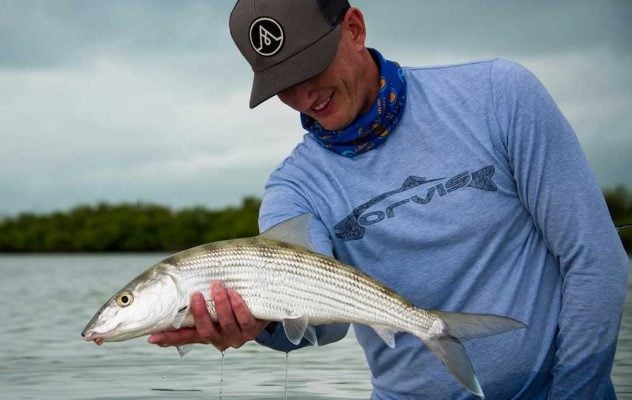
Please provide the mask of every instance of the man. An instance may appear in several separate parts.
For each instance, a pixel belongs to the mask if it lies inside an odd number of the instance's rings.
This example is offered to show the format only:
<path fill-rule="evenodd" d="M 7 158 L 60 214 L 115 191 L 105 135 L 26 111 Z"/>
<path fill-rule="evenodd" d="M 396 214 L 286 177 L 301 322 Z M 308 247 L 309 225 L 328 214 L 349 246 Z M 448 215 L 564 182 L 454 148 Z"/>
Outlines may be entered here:
<path fill-rule="evenodd" d="M 602 195 L 573 132 L 542 85 L 525 68 L 501 59 L 437 68 L 401 68 L 365 46 L 366 29 L 361 11 L 340 0 L 239 0 L 230 17 L 232 38 L 255 72 L 250 102 L 251 108 L 274 95 L 301 114 L 301 121 L 308 134 L 268 180 L 260 212 L 261 230 L 304 212 L 314 213 L 310 234 L 315 249 L 358 267 L 422 308 L 504 315 L 522 321 L 530 328 L 467 342 L 466 347 L 488 399 L 607 399 L 616 397 L 609 376 L 615 350 L 627 278 L 627 257 L 613 227 Z M 373 399 L 471 399 L 417 338 L 400 333 L 392 350 L 367 326 L 354 326 L 372 373 Z M 211 288 L 219 321 L 211 321 L 200 294 L 191 297 L 197 327 L 153 335 L 149 341 L 156 344 L 211 343 L 221 350 L 253 340 L 284 352 L 294 349 L 277 324 L 255 319 L 237 293 L 214 281 Z M 319 344 L 335 341 L 347 334 L 346 324 L 318 326 Z"/>

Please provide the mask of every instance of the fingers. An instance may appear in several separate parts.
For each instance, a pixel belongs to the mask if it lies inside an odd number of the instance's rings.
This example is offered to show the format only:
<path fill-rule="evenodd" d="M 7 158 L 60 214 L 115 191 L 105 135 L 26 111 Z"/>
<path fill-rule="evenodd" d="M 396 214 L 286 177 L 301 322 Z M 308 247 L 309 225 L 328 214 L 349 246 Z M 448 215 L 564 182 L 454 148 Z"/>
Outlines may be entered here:
<path fill-rule="evenodd" d="M 168 346 L 201 343 L 206 344 L 210 343 L 215 345 L 219 350 L 223 350 L 228 346 L 222 346 L 222 333 L 220 329 L 212 320 L 207 308 L 204 296 L 200 293 L 196 292 L 191 296 L 190 307 L 195 323 L 195 327 L 189 328 L 183 328 L 175 330 L 156 333 L 152 334 L 148 339 L 149 343 L 158 345 L 164 347 Z"/>
<path fill-rule="evenodd" d="M 200 343 L 201 341 L 199 334 L 195 328 L 184 328 L 172 331 L 166 331 L 152 334 L 148 339 L 149 343 L 158 345 L 162 347 L 196 343 Z"/>
<path fill-rule="evenodd" d="M 195 323 L 195 329 L 203 343 L 215 343 L 220 341 L 221 333 L 212 320 L 207 308 L 206 301 L 204 297 L 201 293 L 197 292 L 192 295 L 190 304 L 191 310 Z"/>
<path fill-rule="evenodd" d="M 228 289 L 220 282 L 212 282 L 210 289 L 217 317 L 217 323 L 212 320 L 207 308 L 206 300 L 201 293 L 193 293 L 189 306 L 195 322 L 195 327 L 162 332 L 153 334 L 148 339 L 149 343 L 165 346 L 199 343 L 210 343 L 222 351 L 229 347 L 239 348 L 245 343 L 257 337 L 268 323 L 268 321 L 259 320 L 254 317 L 241 296 L 234 290 Z"/>
<path fill-rule="evenodd" d="M 261 332 L 268 322 L 266 321 L 257 320 L 252 314 L 241 296 L 234 289 L 226 289 L 221 282 L 212 282 L 212 292 L 218 319 L 218 323 L 226 339 L 225 344 L 229 347 L 239 348 L 247 342 L 257 337 Z"/>
<path fill-rule="evenodd" d="M 228 339 L 233 339 L 238 340 L 241 336 L 240 328 L 235 315 L 226 289 L 222 282 L 211 282 L 211 291 L 217 315 L 218 324 L 220 325 L 221 329 Z"/>
<path fill-rule="evenodd" d="M 242 332 L 242 334 L 250 339 L 254 339 L 261 331 L 268 322 L 266 321 L 257 320 L 252 314 L 240 295 L 236 291 L 229 289 L 227 291 L 231 306 L 237 322 Z"/>

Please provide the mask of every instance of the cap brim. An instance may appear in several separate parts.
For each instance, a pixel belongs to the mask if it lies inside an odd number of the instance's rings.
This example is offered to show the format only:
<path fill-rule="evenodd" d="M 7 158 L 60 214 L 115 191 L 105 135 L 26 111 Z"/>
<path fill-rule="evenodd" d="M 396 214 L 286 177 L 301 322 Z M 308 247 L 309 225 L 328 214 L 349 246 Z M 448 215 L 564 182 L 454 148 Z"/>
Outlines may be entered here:
<path fill-rule="evenodd" d="M 333 29 L 313 44 L 294 55 L 268 69 L 255 73 L 251 93 L 250 102 L 249 107 L 253 108 L 282 91 L 290 87 L 313 77 L 326 69 L 331 63 L 335 55 L 340 37 L 340 32 L 341 26 L 339 25 Z"/>

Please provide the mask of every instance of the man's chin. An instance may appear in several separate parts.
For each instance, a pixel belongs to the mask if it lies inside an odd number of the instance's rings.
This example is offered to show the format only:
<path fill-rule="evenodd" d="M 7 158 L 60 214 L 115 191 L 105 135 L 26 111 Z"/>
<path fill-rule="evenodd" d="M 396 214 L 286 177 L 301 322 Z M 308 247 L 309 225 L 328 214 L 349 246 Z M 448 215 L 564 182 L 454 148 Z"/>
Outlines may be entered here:
<path fill-rule="evenodd" d="M 316 119 L 319 124 L 325 129 L 331 131 L 341 130 L 345 128 L 350 124 L 346 122 L 335 121 L 333 118 L 325 118 L 323 119 Z"/>

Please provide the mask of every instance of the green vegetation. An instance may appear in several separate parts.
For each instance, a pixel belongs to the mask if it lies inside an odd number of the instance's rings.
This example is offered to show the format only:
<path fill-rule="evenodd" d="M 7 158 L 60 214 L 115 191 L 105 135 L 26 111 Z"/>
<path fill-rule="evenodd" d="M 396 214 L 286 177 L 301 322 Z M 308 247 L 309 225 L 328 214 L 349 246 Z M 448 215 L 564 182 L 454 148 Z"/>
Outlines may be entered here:
<path fill-rule="evenodd" d="M 104 203 L 94 206 L 79 206 L 67 212 L 57 212 L 45 215 L 23 214 L 0 222 L 0 252 L 116 252 L 161 251 L 173 252 L 209 242 L 238 237 L 252 236 L 258 234 L 257 218 L 260 201 L 254 198 L 245 198 L 239 208 L 232 207 L 221 210 L 209 210 L 202 207 L 185 209 L 175 212 L 164 206 L 140 203 L 136 204 L 109 205 Z"/>
<path fill-rule="evenodd" d="M 42 215 L 26 213 L 0 221 L 0 252 L 115 252 L 160 251 L 173 252 L 209 242 L 239 237 L 252 236 L 258 234 L 257 219 L 260 200 L 255 198 L 246 198 L 239 207 L 231 207 L 220 210 L 211 210 L 201 207 L 190 208 L 175 211 L 163 206 L 142 203 L 113 205 L 103 203 L 93 206 L 80 206 L 66 212 L 58 212 Z M 632 193 L 622 186 L 604 193 L 611 215 L 616 225 L 632 224 Z M 620 230 L 620 236 L 629 254 L 632 250 L 632 228 Z"/>
<path fill-rule="evenodd" d="M 632 224 L 632 192 L 628 191 L 625 187 L 620 186 L 612 190 L 608 190 L 604 192 L 605 198 L 612 218 L 616 226 Z M 628 227 L 620 230 L 619 234 L 628 254 L 630 254 L 632 250 L 632 227 Z"/>

